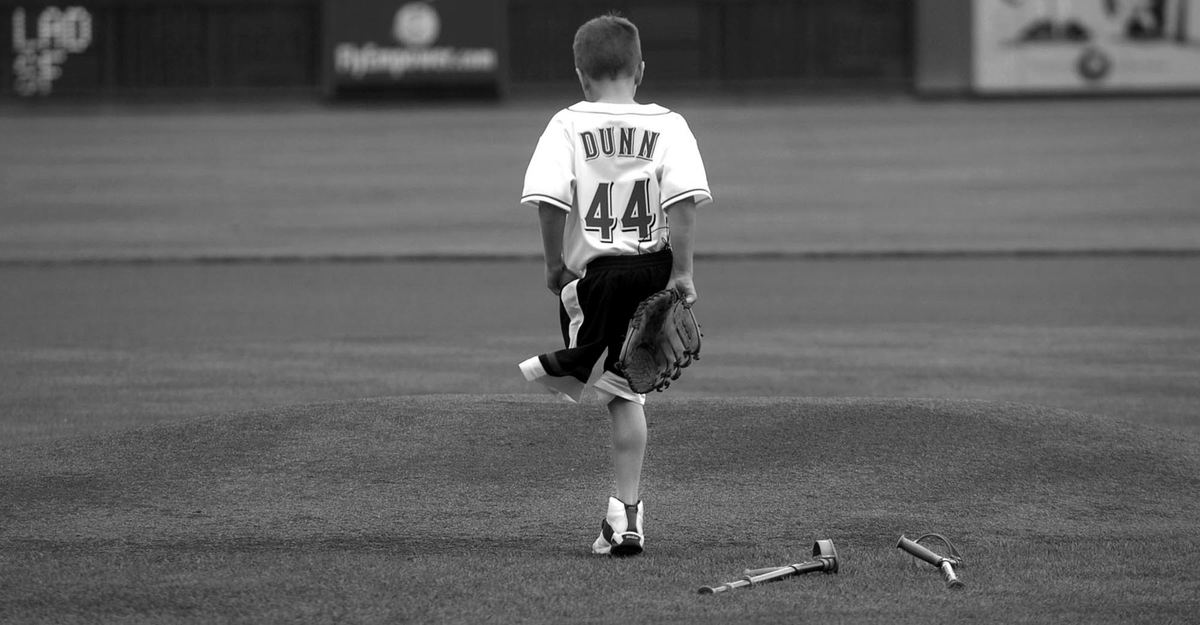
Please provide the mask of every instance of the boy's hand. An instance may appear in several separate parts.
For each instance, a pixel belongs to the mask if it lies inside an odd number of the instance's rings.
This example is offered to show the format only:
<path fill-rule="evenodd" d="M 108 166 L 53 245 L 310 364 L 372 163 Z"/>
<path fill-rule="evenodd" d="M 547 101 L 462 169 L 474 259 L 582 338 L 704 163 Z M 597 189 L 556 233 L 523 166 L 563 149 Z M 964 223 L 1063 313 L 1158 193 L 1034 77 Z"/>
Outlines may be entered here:
<path fill-rule="evenodd" d="M 686 306 L 690 308 L 698 299 L 698 295 L 691 275 L 673 275 L 666 286 L 668 290 L 673 289 L 679 292 L 683 298 Z"/>
<path fill-rule="evenodd" d="M 572 281 L 579 279 L 580 277 L 565 267 L 548 267 L 546 269 L 546 283 L 549 290 L 557 296 L 561 294 L 563 287 Z"/>

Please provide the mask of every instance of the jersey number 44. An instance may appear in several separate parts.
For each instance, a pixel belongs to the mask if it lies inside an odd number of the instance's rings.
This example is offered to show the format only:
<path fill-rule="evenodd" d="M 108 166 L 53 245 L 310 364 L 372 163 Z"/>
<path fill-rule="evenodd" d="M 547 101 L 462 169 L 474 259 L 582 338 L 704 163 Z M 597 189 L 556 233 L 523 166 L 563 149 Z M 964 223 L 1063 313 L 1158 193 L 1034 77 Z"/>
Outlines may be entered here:
<path fill-rule="evenodd" d="M 651 208 L 649 190 L 649 178 L 635 180 L 632 184 L 621 184 L 600 181 L 584 215 L 584 230 L 598 233 L 602 243 L 612 243 L 615 231 L 635 233 L 639 241 L 645 242 L 650 241 L 656 220 L 656 216 Z M 625 199 L 624 208 L 619 218 L 614 216 L 614 190 L 622 190 L 629 187 L 627 199 L 622 193 L 619 199 Z"/>

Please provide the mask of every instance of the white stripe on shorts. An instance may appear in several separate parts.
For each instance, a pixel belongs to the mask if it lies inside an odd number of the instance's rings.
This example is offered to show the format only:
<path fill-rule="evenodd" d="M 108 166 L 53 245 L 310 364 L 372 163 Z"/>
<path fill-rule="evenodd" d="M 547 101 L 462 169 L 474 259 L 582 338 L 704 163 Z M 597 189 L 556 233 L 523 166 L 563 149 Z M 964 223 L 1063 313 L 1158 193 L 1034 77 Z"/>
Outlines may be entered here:
<path fill-rule="evenodd" d="M 569 318 L 568 334 L 569 338 L 569 348 L 573 348 L 577 346 L 577 341 L 578 333 L 584 321 L 584 314 L 578 298 L 577 288 L 579 280 L 577 279 L 570 282 L 562 288 L 560 297 Z"/>

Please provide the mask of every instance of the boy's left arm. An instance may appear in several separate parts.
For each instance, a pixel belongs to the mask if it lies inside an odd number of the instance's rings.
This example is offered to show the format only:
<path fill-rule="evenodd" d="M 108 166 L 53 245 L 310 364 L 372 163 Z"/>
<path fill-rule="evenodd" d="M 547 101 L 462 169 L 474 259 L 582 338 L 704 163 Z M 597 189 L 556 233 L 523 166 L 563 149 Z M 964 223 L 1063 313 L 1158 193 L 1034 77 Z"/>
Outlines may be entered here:
<path fill-rule="evenodd" d="M 693 276 L 693 256 L 696 214 L 696 203 L 693 197 L 676 202 L 667 209 L 670 227 L 670 243 L 673 255 L 673 265 L 671 277 L 666 288 L 678 290 L 682 294 L 687 305 L 693 305 L 698 299 Z"/>

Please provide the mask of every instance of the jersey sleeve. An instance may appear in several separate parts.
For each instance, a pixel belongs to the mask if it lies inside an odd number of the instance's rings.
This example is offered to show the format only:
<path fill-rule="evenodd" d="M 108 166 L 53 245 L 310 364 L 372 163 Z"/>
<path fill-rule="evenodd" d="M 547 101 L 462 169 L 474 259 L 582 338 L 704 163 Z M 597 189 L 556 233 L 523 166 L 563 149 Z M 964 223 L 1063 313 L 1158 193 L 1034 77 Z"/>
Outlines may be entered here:
<path fill-rule="evenodd" d="M 678 202 L 693 197 L 698 206 L 713 201 L 706 172 L 696 139 L 684 119 L 678 118 L 679 129 L 668 148 L 664 158 L 660 183 L 661 195 L 661 206 L 665 209 Z"/>
<path fill-rule="evenodd" d="M 550 122 L 540 138 L 532 156 L 526 172 L 522 194 L 521 203 L 536 206 L 541 202 L 546 202 L 570 212 L 573 202 L 574 166 L 574 146 L 566 125 L 556 116 Z"/>

